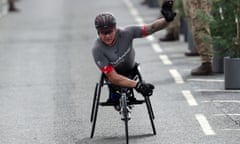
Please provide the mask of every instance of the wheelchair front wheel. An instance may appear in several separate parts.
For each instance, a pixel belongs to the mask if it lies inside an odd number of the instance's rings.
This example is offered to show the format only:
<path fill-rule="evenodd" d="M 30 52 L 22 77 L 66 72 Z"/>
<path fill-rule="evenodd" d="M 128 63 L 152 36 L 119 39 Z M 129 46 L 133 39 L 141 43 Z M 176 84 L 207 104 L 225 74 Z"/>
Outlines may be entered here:
<path fill-rule="evenodd" d="M 90 122 L 94 121 L 93 120 L 93 118 L 96 108 L 97 105 L 95 104 L 97 104 L 96 101 L 98 89 L 98 85 L 100 84 L 96 83 L 94 94 L 92 105 L 92 108 Z"/>
<path fill-rule="evenodd" d="M 129 112 L 130 112 L 127 105 L 127 97 L 125 93 L 123 93 L 121 98 L 120 105 L 121 103 L 121 108 L 122 120 L 124 121 L 125 127 L 126 144 L 130 143 L 129 142 L 128 129 L 128 122 L 130 119 Z"/>

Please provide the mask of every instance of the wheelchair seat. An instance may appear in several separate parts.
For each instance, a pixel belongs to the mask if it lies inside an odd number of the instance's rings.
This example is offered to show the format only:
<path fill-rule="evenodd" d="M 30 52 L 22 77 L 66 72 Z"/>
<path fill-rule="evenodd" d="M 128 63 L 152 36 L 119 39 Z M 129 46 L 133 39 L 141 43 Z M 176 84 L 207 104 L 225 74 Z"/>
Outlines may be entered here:
<path fill-rule="evenodd" d="M 134 97 L 128 97 L 128 105 L 135 105 L 142 104 L 146 101 L 144 100 L 138 100 Z M 108 98 L 106 102 L 100 102 L 99 104 L 102 106 L 112 106 L 120 104 L 118 103 L 109 101 L 109 100 Z"/>

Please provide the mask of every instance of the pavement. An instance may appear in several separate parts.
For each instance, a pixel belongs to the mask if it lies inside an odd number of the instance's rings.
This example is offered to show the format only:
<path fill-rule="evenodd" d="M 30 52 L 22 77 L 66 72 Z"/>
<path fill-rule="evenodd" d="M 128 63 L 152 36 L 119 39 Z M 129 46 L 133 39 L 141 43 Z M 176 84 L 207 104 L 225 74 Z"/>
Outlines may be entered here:
<path fill-rule="evenodd" d="M 7 0 L 1 0 L 0 3 L 0 18 L 4 17 L 7 13 L 8 15 L 8 6 L 9 8 Z"/>
<path fill-rule="evenodd" d="M 75 0 L 70 1 L 62 0 L 41 0 L 22 0 L 17 3 L 20 13 L 9 13 L 0 19 L 0 109 L 0 130 L 0 144 L 26 144 L 31 143 L 68 144 L 99 144 L 124 143 L 122 128 L 119 124 L 119 118 L 117 113 L 112 113 L 112 109 L 100 109 L 95 135 L 93 139 L 89 139 L 91 125 L 89 121 L 93 90 L 99 76 L 99 72 L 92 60 L 90 47 L 96 35 L 93 25 L 93 17 L 99 12 L 107 9 L 115 14 L 120 27 L 130 24 L 139 24 L 151 22 L 159 17 L 159 9 L 141 5 L 139 0 L 128 0 L 116 1 L 102 0 L 100 4 L 90 0 L 85 3 Z M 151 131 L 142 106 L 132 112 L 133 119 L 129 122 L 130 130 L 130 143 L 153 144 L 181 144 L 185 143 L 192 144 L 234 144 L 239 143 L 240 109 L 239 90 L 224 90 L 224 74 L 216 74 L 209 76 L 190 76 L 190 70 L 200 65 L 200 57 L 187 57 L 183 54 L 188 50 L 182 34 L 179 41 L 173 42 L 159 42 L 158 38 L 163 37 L 166 32 L 163 30 L 143 39 L 134 40 L 137 61 L 141 63 L 141 69 L 144 80 L 153 83 L 155 87 L 154 95 L 151 99 L 156 117 L 155 121 L 158 134 L 154 137 L 149 135 Z"/>

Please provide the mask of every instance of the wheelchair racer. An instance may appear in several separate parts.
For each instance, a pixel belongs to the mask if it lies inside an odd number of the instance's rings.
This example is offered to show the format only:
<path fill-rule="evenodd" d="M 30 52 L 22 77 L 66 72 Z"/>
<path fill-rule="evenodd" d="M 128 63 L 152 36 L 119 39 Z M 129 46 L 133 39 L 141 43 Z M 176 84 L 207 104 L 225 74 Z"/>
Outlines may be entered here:
<path fill-rule="evenodd" d="M 173 20 L 176 14 L 172 9 L 173 5 L 173 0 L 165 0 L 162 6 L 161 12 L 163 16 L 162 18 L 156 20 L 150 24 L 145 24 L 142 26 L 128 26 L 124 28 L 117 28 L 116 24 L 116 20 L 112 13 L 106 12 L 101 13 L 95 17 L 95 27 L 98 33 L 98 37 L 95 42 L 93 47 L 92 52 L 93 57 L 96 64 L 109 81 L 111 84 L 110 89 L 110 93 L 109 98 L 107 102 L 119 103 L 120 95 L 114 90 L 114 86 L 122 87 L 133 88 L 144 96 L 151 96 L 153 92 L 154 87 L 152 84 L 141 81 L 133 80 L 131 74 L 134 70 L 136 66 L 135 57 L 135 52 L 133 48 L 132 43 L 135 38 L 141 38 L 152 34 L 167 27 L 169 23 Z M 136 100 L 135 98 L 132 100 Z"/>

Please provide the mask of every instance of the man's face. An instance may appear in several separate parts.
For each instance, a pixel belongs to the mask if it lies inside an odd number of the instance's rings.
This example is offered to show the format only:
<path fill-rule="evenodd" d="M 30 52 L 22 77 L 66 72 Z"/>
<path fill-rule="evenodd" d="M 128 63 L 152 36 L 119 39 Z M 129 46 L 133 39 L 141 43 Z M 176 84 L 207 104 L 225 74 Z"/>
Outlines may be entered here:
<path fill-rule="evenodd" d="M 115 27 L 113 28 L 102 30 L 101 29 L 98 33 L 100 38 L 106 45 L 111 46 L 113 45 L 116 39 L 116 31 L 117 31 Z"/>

